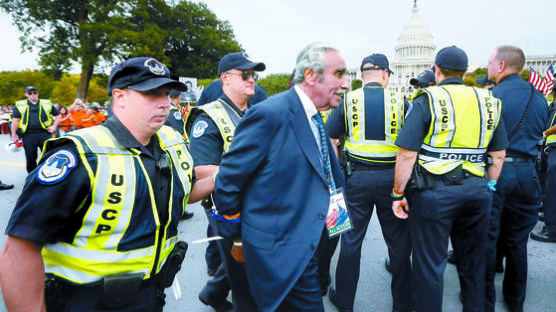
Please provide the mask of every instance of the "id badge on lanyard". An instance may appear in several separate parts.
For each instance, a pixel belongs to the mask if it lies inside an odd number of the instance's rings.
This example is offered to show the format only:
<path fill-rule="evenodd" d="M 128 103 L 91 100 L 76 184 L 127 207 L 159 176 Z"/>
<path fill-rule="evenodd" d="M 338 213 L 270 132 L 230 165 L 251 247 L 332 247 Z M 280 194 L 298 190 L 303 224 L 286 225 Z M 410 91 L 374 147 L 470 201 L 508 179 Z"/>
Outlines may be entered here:
<path fill-rule="evenodd" d="M 345 201 L 345 197 L 342 188 L 340 188 L 330 192 L 330 199 L 328 212 L 326 220 L 326 225 L 328 233 L 329 238 L 336 236 L 344 232 L 352 229 L 352 224 L 347 206 Z"/>

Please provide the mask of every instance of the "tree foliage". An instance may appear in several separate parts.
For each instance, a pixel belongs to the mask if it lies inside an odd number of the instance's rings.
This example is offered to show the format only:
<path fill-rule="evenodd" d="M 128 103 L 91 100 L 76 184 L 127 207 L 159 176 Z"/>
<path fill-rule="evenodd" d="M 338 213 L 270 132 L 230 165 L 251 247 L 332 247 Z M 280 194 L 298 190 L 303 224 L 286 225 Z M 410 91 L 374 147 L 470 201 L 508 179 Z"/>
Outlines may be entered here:
<path fill-rule="evenodd" d="M 285 91 L 287 87 L 290 80 L 290 74 L 272 74 L 258 80 L 257 83 L 266 91 L 269 96 Z"/>
<path fill-rule="evenodd" d="M 351 86 L 351 90 L 355 90 L 361 88 L 363 85 L 363 81 L 359 79 L 354 79 L 353 81 L 352 79 Z"/>
<path fill-rule="evenodd" d="M 41 98 L 49 99 L 55 103 L 66 105 L 73 103 L 80 79 L 80 75 L 72 75 L 64 74 L 60 80 L 55 80 L 50 76 L 40 71 L 33 71 L 28 70 L 20 72 L 10 71 L 0 72 L 0 106 L 13 105 L 16 100 L 25 99 L 24 88 L 30 85 L 35 86 L 38 90 Z M 106 77 L 102 75 L 94 75 L 90 84 L 89 93 L 86 99 L 90 102 L 94 101 L 104 103 L 108 98 L 106 91 Z"/>
<path fill-rule="evenodd" d="M 241 49 L 234 36 L 230 24 L 218 20 L 214 14 L 202 3 L 197 4 L 186 1 L 179 1 L 175 4 L 160 0 L 2 0 L 0 4 L 0 9 L 12 15 L 14 23 L 23 34 L 21 38 L 23 50 L 38 51 L 42 70 L 59 80 L 72 66 L 73 61 L 81 65 L 81 76 L 77 90 L 77 96 L 82 98 L 87 95 L 90 82 L 95 68 L 103 64 L 113 64 L 128 58 L 138 56 L 152 56 L 169 65 L 170 69 L 182 76 L 205 77 L 214 76 L 219 58 L 227 53 Z"/>
<path fill-rule="evenodd" d="M 218 20 L 215 14 L 203 3 L 197 3 L 182 1 L 173 7 L 173 11 L 162 25 L 167 29 L 168 35 L 164 42 L 165 55 L 170 59 L 170 67 L 174 75 L 185 77 L 209 78 L 217 76 L 217 69 L 220 59 L 228 53 L 242 51 L 241 47 L 236 41 L 232 28 L 228 22 Z"/>

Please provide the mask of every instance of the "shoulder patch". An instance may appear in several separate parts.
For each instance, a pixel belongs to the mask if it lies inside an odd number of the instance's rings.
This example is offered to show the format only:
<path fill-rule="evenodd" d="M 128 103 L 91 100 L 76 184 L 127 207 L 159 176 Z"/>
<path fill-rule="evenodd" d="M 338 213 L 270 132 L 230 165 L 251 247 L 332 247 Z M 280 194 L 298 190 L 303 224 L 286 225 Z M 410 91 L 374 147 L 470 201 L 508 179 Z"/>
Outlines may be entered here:
<path fill-rule="evenodd" d="M 175 111 L 173 114 L 174 118 L 177 120 L 181 120 L 182 118 L 182 116 L 180 112 L 179 111 Z"/>
<path fill-rule="evenodd" d="M 206 129 L 207 127 L 208 129 L 208 124 L 206 121 L 202 120 L 196 123 L 193 128 L 192 135 L 193 138 L 197 138 L 203 135 Z"/>
<path fill-rule="evenodd" d="M 77 166 L 77 158 L 72 150 L 63 149 L 58 151 L 52 155 L 37 169 L 36 173 L 36 177 L 39 182 L 44 185 L 50 185 L 55 184 L 61 181 L 67 177 L 71 170 Z"/>

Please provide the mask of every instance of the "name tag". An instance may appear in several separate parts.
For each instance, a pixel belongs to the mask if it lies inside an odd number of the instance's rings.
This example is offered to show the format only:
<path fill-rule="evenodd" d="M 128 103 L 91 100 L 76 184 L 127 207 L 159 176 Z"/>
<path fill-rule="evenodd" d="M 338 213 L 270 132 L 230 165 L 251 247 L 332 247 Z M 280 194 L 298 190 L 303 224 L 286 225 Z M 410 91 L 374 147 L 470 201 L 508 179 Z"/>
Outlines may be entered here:
<path fill-rule="evenodd" d="M 344 232 L 352 229 L 352 224 L 342 188 L 340 188 L 330 193 L 330 199 L 328 212 L 326 220 L 326 224 L 329 238 L 336 236 Z"/>

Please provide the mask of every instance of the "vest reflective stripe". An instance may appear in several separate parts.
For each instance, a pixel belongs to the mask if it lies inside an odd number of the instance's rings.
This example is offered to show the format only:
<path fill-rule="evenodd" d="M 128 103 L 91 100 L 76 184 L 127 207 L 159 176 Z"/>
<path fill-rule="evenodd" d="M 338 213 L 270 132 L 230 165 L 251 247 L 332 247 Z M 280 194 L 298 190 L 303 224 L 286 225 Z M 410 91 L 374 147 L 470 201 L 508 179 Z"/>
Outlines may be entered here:
<path fill-rule="evenodd" d="M 384 128 L 385 140 L 367 140 L 365 137 L 365 107 L 364 88 L 360 88 L 347 94 L 344 106 L 344 113 L 346 120 L 346 138 L 345 149 L 351 156 L 373 162 L 391 163 L 395 162 L 396 155 L 399 148 L 394 143 L 403 124 L 404 112 L 404 102 L 400 95 L 389 89 L 384 89 Z"/>
<path fill-rule="evenodd" d="M 127 272 L 145 272 L 145 279 L 159 272 L 177 240 L 177 236 L 167 237 L 168 228 L 172 222 L 176 225 L 179 220 L 173 220 L 172 208 L 174 200 L 179 200 L 183 209 L 189 195 L 193 164 L 184 141 L 178 132 L 164 125 L 157 133 L 161 148 L 169 157 L 173 177 L 172 182 L 167 224 L 161 225 L 159 220 L 152 186 L 146 170 L 139 157 L 139 151 L 122 148 L 109 129 L 102 125 L 72 132 L 62 139 L 71 139 L 79 149 L 81 162 L 88 165 L 87 158 L 94 154 L 97 162 L 97 171 L 91 174 L 92 201 L 83 219 L 82 227 L 78 230 L 72 244 L 62 243 L 47 245 L 42 249 L 46 272 L 53 273 L 75 283 L 91 283 L 99 281 L 103 276 Z M 148 185 L 149 199 L 145 202 L 137 202 L 137 181 L 143 181 Z M 126 236 L 128 244 L 148 244 L 133 250 L 121 250 L 119 246 Z M 144 240 L 141 231 L 155 238 Z M 161 254 L 158 263 L 154 269 L 157 254 Z M 50 147 L 57 140 L 52 140 L 45 146 Z M 138 233 L 132 237 L 125 234 L 129 232 Z M 143 209 L 150 209 L 150 220 L 148 212 Z M 139 217 L 144 221 L 136 222 Z M 144 207 L 140 210 L 135 211 L 138 207 Z"/>
<path fill-rule="evenodd" d="M 483 176 L 485 155 L 494 131 L 499 122 L 501 107 L 501 102 L 492 96 L 490 91 L 461 85 L 446 85 L 417 90 L 417 94 L 424 94 L 428 95 L 431 114 L 431 122 L 429 130 L 423 142 L 419 156 L 419 162 L 427 171 L 438 175 L 446 173 L 460 165 L 474 175 Z"/>
<path fill-rule="evenodd" d="M 195 112 L 195 110 L 200 110 L 205 112 L 213 121 L 217 126 L 223 139 L 223 153 L 227 152 L 230 147 L 234 137 L 234 133 L 236 126 L 229 115 L 228 111 L 224 105 L 229 105 L 221 99 L 212 102 L 198 107 L 194 107 L 187 116 L 189 121 L 189 117 L 194 118 L 190 121 L 193 122 L 195 117 L 197 116 L 199 112 Z M 241 119 L 241 118 L 238 114 L 238 118 Z"/>
<path fill-rule="evenodd" d="M 39 99 L 39 121 L 43 129 L 48 128 L 52 123 L 52 118 L 51 114 L 52 104 L 50 100 Z M 19 112 L 20 112 L 21 118 L 19 122 L 19 127 L 24 133 L 28 126 L 29 112 L 27 109 L 27 100 L 20 100 L 16 102 L 16 106 Z M 46 120 L 43 120 L 43 112 L 46 116 Z"/>

